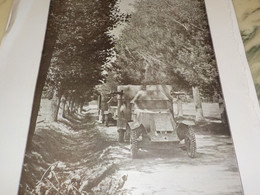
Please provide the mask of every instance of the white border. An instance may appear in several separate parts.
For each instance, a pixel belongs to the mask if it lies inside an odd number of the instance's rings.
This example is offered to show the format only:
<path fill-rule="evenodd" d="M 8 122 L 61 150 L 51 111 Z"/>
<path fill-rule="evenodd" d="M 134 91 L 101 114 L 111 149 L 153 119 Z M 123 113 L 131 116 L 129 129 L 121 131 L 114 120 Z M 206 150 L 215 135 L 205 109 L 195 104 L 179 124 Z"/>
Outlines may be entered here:
<path fill-rule="evenodd" d="M 0 48 L 0 134 L 0 194 L 17 194 L 27 137 L 35 85 L 38 72 L 46 25 L 49 4 L 50 0 L 20 0 L 14 22 L 10 31 L 4 39 Z M 207 11 L 214 44 L 225 99 L 233 138 L 236 151 L 245 194 L 260 194 L 260 189 L 258 185 L 260 184 L 260 124 L 259 109 L 255 91 L 248 64 L 245 58 L 244 50 L 234 12 L 231 0 L 206 0 Z"/>
<path fill-rule="evenodd" d="M 27 134 L 29 126 L 35 87 L 37 78 L 43 44 L 47 19 L 49 4 L 50 0 L 17 0 L 14 5 L 16 6 L 12 13 L 13 17 L 6 35 L 2 41 L 0 48 L 0 121 L 0 194 L 9 194 L 7 195 L 17 194 L 20 179 L 20 175 L 24 156 L 25 147 L 27 139 Z"/>
<path fill-rule="evenodd" d="M 234 10 L 233 5 L 231 0 L 206 0 L 206 4 L 212 38 L 221 80 L 230 126 L 236 153 L 239 165 L 240 174 L 242 179 L 244 194 L 260 194 L 260 190 L 259 186 L 260 182 L 260 123 L 259 107 L 256 93 L 250 70 L 245 55 L 244 48 Z"/>

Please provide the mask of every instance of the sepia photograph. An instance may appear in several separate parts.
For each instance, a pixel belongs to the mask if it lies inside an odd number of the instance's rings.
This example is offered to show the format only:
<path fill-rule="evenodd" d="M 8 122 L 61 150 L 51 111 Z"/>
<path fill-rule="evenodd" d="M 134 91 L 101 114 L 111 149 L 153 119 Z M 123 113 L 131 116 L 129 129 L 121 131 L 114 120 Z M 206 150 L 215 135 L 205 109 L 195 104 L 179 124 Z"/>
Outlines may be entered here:
<path fill-rule="evenodd" d="M 46 33 L 34 99 L 29 131 L 18 194 L 52 194 L 79 194 L 83 195 L 98 194 L 120 194 L 124 195 L 137 194 L 243 194 L 243 190 L 224 97 L 210 32 L 205 4 L 204 0 L 164 0 L 160 1 L 150 0 L 51 0 Z"/>

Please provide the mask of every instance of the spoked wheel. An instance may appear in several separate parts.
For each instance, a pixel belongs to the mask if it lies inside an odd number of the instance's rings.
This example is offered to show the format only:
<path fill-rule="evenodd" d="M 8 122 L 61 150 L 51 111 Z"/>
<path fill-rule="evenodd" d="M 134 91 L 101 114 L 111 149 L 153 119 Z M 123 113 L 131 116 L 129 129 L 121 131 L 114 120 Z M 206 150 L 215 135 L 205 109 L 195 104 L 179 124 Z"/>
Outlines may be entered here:
<path fill-rule="evenodd" d="M 196 142 L 194 130 L 190 127 L 189 127 L 186 133 L 185 138 L 185 143 L 188 156 L 191 156 L 189 157 L 194 158 L 196 154 Z"/>
<path fill-rule="evenodd" d="M 124 141 L 124 133 L 125 133 L 123 129 L 119 129 L 118 131 L 119 135 L 118 141 L 120 142 L 118 143 L 123 143 Z"/>
<path fill-rule="evenodd" d="M 132 132 L 131 130 L 131 155 L 133 159 L 137 158 L 138 145 L 137 144 L 137 133 L 134 129 Z"/>

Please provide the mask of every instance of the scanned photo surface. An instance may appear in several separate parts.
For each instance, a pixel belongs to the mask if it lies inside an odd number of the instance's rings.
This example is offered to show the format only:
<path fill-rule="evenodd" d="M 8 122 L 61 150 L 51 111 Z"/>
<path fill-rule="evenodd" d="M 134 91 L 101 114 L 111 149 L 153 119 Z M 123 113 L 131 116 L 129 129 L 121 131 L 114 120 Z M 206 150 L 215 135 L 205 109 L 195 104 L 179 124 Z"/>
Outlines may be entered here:
<path fill-rule="evenodd" d="M 260 100 L 260 1 L 258 0 L 252 0 L 248 1 L 244 0 L 233 0 L 233 2 L 240 30 L 244 45 L 247 58 L 251 71 L 255 85 L 258 98 L 259 102 Z"/>
<path fill-rule="evenodd" d="M 151 0 L 52 0 L 51 4 L 45 40 L 32 113 L 31 122 L 19 190 L 19 194 L 153 194 L 243 194 L 239 171 L 220 84 L 218 70 L 210 35 L 205 5 L 203 0 L 165 0 L 161 1 Z"/>

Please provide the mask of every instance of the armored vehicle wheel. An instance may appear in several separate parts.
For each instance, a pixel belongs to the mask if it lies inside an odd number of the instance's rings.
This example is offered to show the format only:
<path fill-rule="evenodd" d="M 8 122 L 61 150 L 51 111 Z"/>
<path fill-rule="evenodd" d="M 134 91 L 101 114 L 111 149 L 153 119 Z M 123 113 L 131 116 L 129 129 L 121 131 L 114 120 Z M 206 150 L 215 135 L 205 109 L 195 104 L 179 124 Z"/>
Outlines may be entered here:
<path fill-rule="evenodd" d="M 119 129 L 118 131 L 119 137 L 118 139 L 119 143 L 123 143 L 124 141 L 124 133 L 125 133 L 123 129 Z"/>
<path fill-rule="evenodd" d="M 137 153 L 138 149 L 137 142 L 137 133 L 134 129 L 132 132 L 131 130 L 131 155 L 133 159 L 137 158 Z"/>
<path fill-rule="evenodd" d="M 186 133 L 185 138 L 185 143 L 187 151 L 188 156 L 191 156 L 189 157 L 194 158 L 196 154 L 196 142 L 194 130 L 190 127 L 189 127 Z"/>

